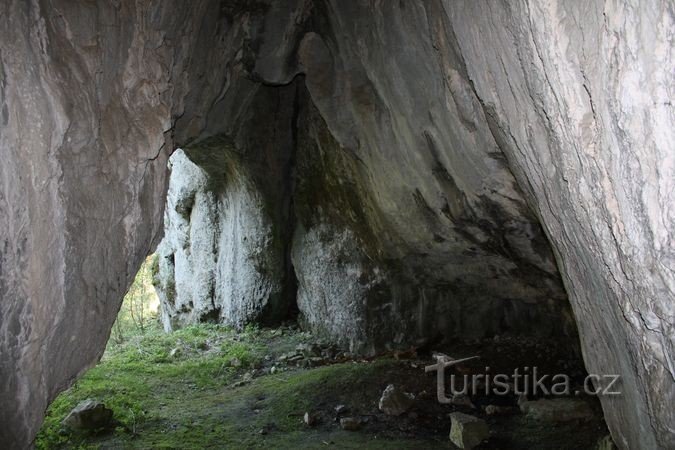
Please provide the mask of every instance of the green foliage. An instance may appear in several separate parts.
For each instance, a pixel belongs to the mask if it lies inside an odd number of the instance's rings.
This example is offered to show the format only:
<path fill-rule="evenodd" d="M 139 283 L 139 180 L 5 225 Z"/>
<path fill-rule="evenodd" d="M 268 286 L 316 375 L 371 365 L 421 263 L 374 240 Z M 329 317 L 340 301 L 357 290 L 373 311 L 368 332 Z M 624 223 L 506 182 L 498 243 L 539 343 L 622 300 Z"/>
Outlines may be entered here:
<path fill-rule="evenodd" d="M 220 448 L 314 448 L 336 438 L 344 448 L 407 448 L 404 441 L 386 440 L 365 434 L 346 432 L 329 423 L 315 429 L 307 429 L 302 422 L 302 414 L 321 405 L 348 404 L 356 410 L 370 411 L 376 405 L 382 382 L 382 371 L 393 365 L 389 360 L 370 363 L 344 363 L 303 370 L 295 370 L 263 375 L 242 386 L 235 385 L 244 373 L 261 364 L 267 354 L 272 356 L 287 352 L 306 339 L 302 333 L 277 331 L 248 326 L 241 333 L 220 325 L 201 324 L 166 334 L 155 328 L 128 338 L 124 344 L 109 346 L 99 365 L 89 371 L 70 389 L 59 396 L 49 408 L 46 420 L 36 443 L 38 449 L 81 448 L 193 449 Z M 112 409 L 119 424 L 115 430 L 106 434 L 76 433 L 63 430 L 60 423 L 72 408 L 86 398 L 96 398 Z M 272 426 L 268 435 L 261 435 L 260 430 Z"/>
<path fill-rule="evenodd" d="M 116 321 L 112 327 L 110 345 L 121 345 L 129 338 L 139 333 L 144 334 L 147 330 L 158 327 L 157 318 L 157 312 L 159 301 L 153 285 L 154 270 L 158 260 L 158 256 L 154 254 L 145 259 L 125 297 Z"/>
<path fill-rule="evenodd" d="M 132 436 L 144 424 L 152 418 L 148 411 L 155 409 L 162 400 L 168 401 L 179 393 L 223 388 L 232 382 L 237 370 L 243 371 L 259 363 L 264 348 L 245 333 L 238 336 L 231 328 L 210 324 L 203 324 L 185 328 L 168 335 L 156 327 L 126 338 L 123 344 L 110 345 L 100 364 L 90 370 L 72 387 L 57 398 L 49 408 L 46 419 L 37 441 L 37 449 L 57 448 L 67 442 L 71 446 L 86 442 L 91 436 L 65 433 L 60 423 L 72 408 L 87 398 L 94 398 L 102 401 L 114 411 L 114 417 L 120 422 L 118 432 Z M 240 361 L 235 368 L 231 363 L 235 357 Z"/>

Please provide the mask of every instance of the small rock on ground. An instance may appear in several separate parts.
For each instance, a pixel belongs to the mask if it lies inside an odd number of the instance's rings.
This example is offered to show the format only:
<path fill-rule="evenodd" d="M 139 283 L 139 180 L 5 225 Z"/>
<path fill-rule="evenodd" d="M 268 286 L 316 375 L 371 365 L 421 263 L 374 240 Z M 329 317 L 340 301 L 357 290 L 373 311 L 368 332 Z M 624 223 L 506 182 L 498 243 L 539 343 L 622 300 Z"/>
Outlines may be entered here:
<path fill-rule="evenodd" d="M 315 414 L 308 412 L 307 411 L 304 415 L 303 420 L 306 425 L 310 427 L 313 427 L 317 422 L 317 418 Z"/>
<path fill-rule="evenodd" d="M 412 394 L 406 393 L 396 387 L 392 384 L 389 384 L 384 391 L 379 401 L 379 409 L 387 415 L 398 416 L 404 413 L 413 406 L 413 398 Z"/>
<path fill-rule="evenodd" d="M 72 429 L 89 430 L 98 429 L 107 427 L 112 424 L 113 411 L 109 409 L 102 403 L 92 399 L 87 399 L 77 405 L 62 422 L 62 424 Z"/>
<path fill-rule="evenodd" d="M 338 415 L 346 413 L 348 411 L 348 407 L 347 406 L 343 404 L 340 404 L 335 407 L 335 411 Z"/>
<path fill-rule="evenodd" d="M 458 447 L 464 449 L 471 449 L 475 447 L 485 440 L 489 438 L 489 429 L 486 423 L 481 419 L 462 413 L 456 412 L 451 414 L 450 413 L 451 423 L 450 441 Z"/>

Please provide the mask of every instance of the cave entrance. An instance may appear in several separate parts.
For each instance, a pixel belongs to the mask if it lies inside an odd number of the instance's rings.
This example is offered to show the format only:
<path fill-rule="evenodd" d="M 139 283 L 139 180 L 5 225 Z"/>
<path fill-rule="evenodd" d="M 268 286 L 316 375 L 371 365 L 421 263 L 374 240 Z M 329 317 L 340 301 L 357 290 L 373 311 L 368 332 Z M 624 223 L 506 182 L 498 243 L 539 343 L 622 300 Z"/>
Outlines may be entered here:
<path fill-rule="evenodd" d="M 297 324 L 297 281 L 291 255 L 292 239 L 275 241 L 274 237 L 291 235 L 265 225 L 265 207 L 248 181 L 214 186 L 205 170 L 180 149 L 171 158 L 171 177 L 165 217 L 166 234 L 156 253 L 146 258 L 122 304 L 105 353 L 99 364 L 53 402 L 38 438 L 38 449 L 90 445 L 154 448 L 158 447 L 191 448 L 258 446 L 287 447 L 310 447 L 319 442 L 368 446 L 376 442 L 394 448 L 447 446 L 448 430 L 461 420 L 479 421 L 491 431 L 475 439 L 489 439 L 489 448 L 593 448 L 607 433 L 598 401 L 590 396 L 546 395 L 540 389 L 553 390 L 553 375 L 569 376 L 568 390 L 584 389 L 585 371 L 575 345 L 567 345 L 560 337 L 522 333 L 448 335 L 397 346 L 380 341 L 379 351 L 364 355 L 327 335 Z M 495 315 L 476 327 L 523 331 L 510 323 L 527 317 L 521 303 L 518 310 L 494 306 Z M 438 390 L 438 373 L 425 368 L 453 359 L 468 359 L 448 369 L 444 393 Z M 96 411 L 85 419 L 71 419 L 78 409 Z M 544 376 L 549 377 L 536 392 L 532 383 Z M 431 300 L 437 291 L 427 291 Z"/>
<path fill-rule="evenodd" d="M 135 277 L 133 282 L 125 296 L 116 319 L 111 330 L 108 346 L 118 346 L 137 336 L 153 331 L 158 325 L 158 321 L 160 305 L 159 298 L 154 287 L 154 278 L 157 272 L 158 256 L 152 253 L 145 259 Z"/>
<path fill-rule="evenodd" d="M 433 182 L 439 193 L 438 203 L 418 188 L 412 193 L 407 216 L 417 227 L 386 223 L 370 188 L 361 162 L 335 140 L 299 77 L 287 86 L 262 86 L 249 107 L 258 120 L 236 125 L 232 135 L 211 137 L 174 151 L 169 164 L 171 172 L 165 210 L 165 235 L 155 254 L 147 259 L 131 289 L 157 304 L 151 284 L 155 285 L 159 308 L 138 309 L 138 302 L 125 299 L 102 362 L 54 402 L 38 442 L 82 445 L 94 442 L 142 447 L 313 447 L 319 442 L 369 446 L 376 440 L 393 448 L 445 446 L 452 423 L 468 420 L 490 425 L 490 446 L 501 448 L 591 448 L 606 431 L 597 400 L 533 391 L 535 378 L 549 377 L 539 389 L 553 390 L 552 375 L 567 375 L 570 390 L 583 389 L 586 374 L 579 353 L 575 327 L 550 249 L 536 218 L 526 211 L 508 212 L 498 200 L 485 199 L 471 210 L 439 155 L 439 145 L 429 136 Z M 60 431 L 62 418 L 87 397 L 103 402 L 117 420 L 95 430 Z M 444 398 L 438 388 L 437 374 L 425 367 L 468 358 L 448 369 Z M 257 133 L 253 127 L 265 122 L 269 132 Z"/>

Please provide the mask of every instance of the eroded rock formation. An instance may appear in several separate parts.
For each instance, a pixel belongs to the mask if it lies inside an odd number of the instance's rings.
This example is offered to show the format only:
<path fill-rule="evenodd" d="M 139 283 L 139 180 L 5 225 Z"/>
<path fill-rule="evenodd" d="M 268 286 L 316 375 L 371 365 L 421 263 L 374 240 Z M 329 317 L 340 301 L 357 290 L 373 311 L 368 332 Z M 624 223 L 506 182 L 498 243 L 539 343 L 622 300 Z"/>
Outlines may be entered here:
<path fill-rule="evenodd" d="M 482 337 L 507 332 L 542 336 L 567 335 L 574 347 L 576 338 L 568 306 L 547 241 L 503 163 L 485 171 L 504 178 L 504 185 L 492 180 L 476 184 L 475 205 L 470 202 L 440 161 L 427 133 L 420 137 L 421 155 L 432 152 L 428 162 L 431 177 L 410 179 L 412 190 L 385 190 L 377 195 L 370 184 L 373 177 L 406 179 L 405 170 L 380 172 L 361 165 L 357 157 L 336 141 L 305 89 L 302 76 L 286 89 L 295 88 L 295 113 L 280 116 L 292 118 L 285 147 L 282 132 L 274 133 L 277 151 L 286 155 L 288 187 L 274 197 L 257 188 L 263 178 L 274 179 L 274 172 L 268 167 L 262 177 L 252 174 L 249 167 L 260 151 L 257 145 L 242 148 L 220 141 L 187 150 L 198 165 L 181 153 L 174 157 L 165 224 L 167 233 L 160 247 L 159 287 L 166 330 L 176 325 L 214 319 L 239 326 L 256 319 L 257 305 L 275 305 L 265 319 L 281 321 L 292 308 L 293 297 L 278 295 L 285 290 L 296 295 L 302 321 L 315 331 L 358 352 L 372 353 L 449 336 Z M 437 205 L 428 204 L 420 190 L 425 188 L 439 196 Z M 267 213 L 268 204 L 288 208 L 273 217 Z M 396 207 L 393 219 L 380 208 L 384 201 Z M 271 118 L 259 117 L 266 112 L 253 108 L 258 116 L 254 123 L 270 123 Z M 493 143 L 491 158 L 499 159 L 500 152 Z M 283 277 L 290 269 L 294 276 Z M 456 216 L 449 209 L 453 202 Z"/>
<path fill-rule="evenodd" d="M 287 308 L 293 293 L 308 325 L 364 352 L 449 332 L 547 329 L 563 333 L 565 299 L 547 237 L 573 308 L 588 371 L 621 374 L 623 396 L 601 399 L 614 440 L 624 448 L 667 448 L 675 445 L 673 334 L 674 265 L 673 53 L 674 7 L 667 1 L 563 2 L 517 1 L 289 1 L 98 2 L 37 0 L 0 4 L 0 359 L 0 441 L 26 447 L 35 436 L 48 402 L 100 356 L 123 295 L 142 259 L 155 246 L 161 229 L 168 155 L 181 145 L 204 174 L 191 200 L 169 212 L 171 250 L 211 255 L 222 274 L 192 273 L 199 283 L 175 282 L 196 298 L 211 300 L 223 317 L 244 321 L 273 317 Z M 208 236 L 184 226 L 205 222 L 210 213 L 218 231 Z"/>

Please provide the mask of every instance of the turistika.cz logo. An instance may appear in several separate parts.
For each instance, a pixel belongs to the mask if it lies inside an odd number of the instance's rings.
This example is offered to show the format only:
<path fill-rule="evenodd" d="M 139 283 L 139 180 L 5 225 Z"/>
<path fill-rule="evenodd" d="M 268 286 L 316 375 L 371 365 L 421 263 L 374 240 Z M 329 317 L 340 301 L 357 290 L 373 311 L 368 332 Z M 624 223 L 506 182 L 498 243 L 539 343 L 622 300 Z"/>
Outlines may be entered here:
<path fill-rule="evenodd" d="M 488 395 L 522 395 L 565 396 L 585 394 L 592 395 L 620 395 L 620 375 L 607 375 L 589 374 L 584 380 L 582 388 L 574 389 L 571 377 L 566 374 L 541 374 L 537 366 L 517 368 L 510 374 L 499 373 L 491 374 L 489 365 L 485 367 L 485 373 L 462 374 L 450 373 L 450 382 L 446 385 L 446 369 L 474 359 L 478 360 L 479 356 L 457 359 L 441 354 L 435 354 L 436 364 L 425 366 L 425 372 L 437 372 L 437 397 L 439 402 L 446 404 L 452 403 L 452 398 L 446 395 L 446 388 L 449 386 L 451 396 L 474 395 L 481 393 Z"/>

